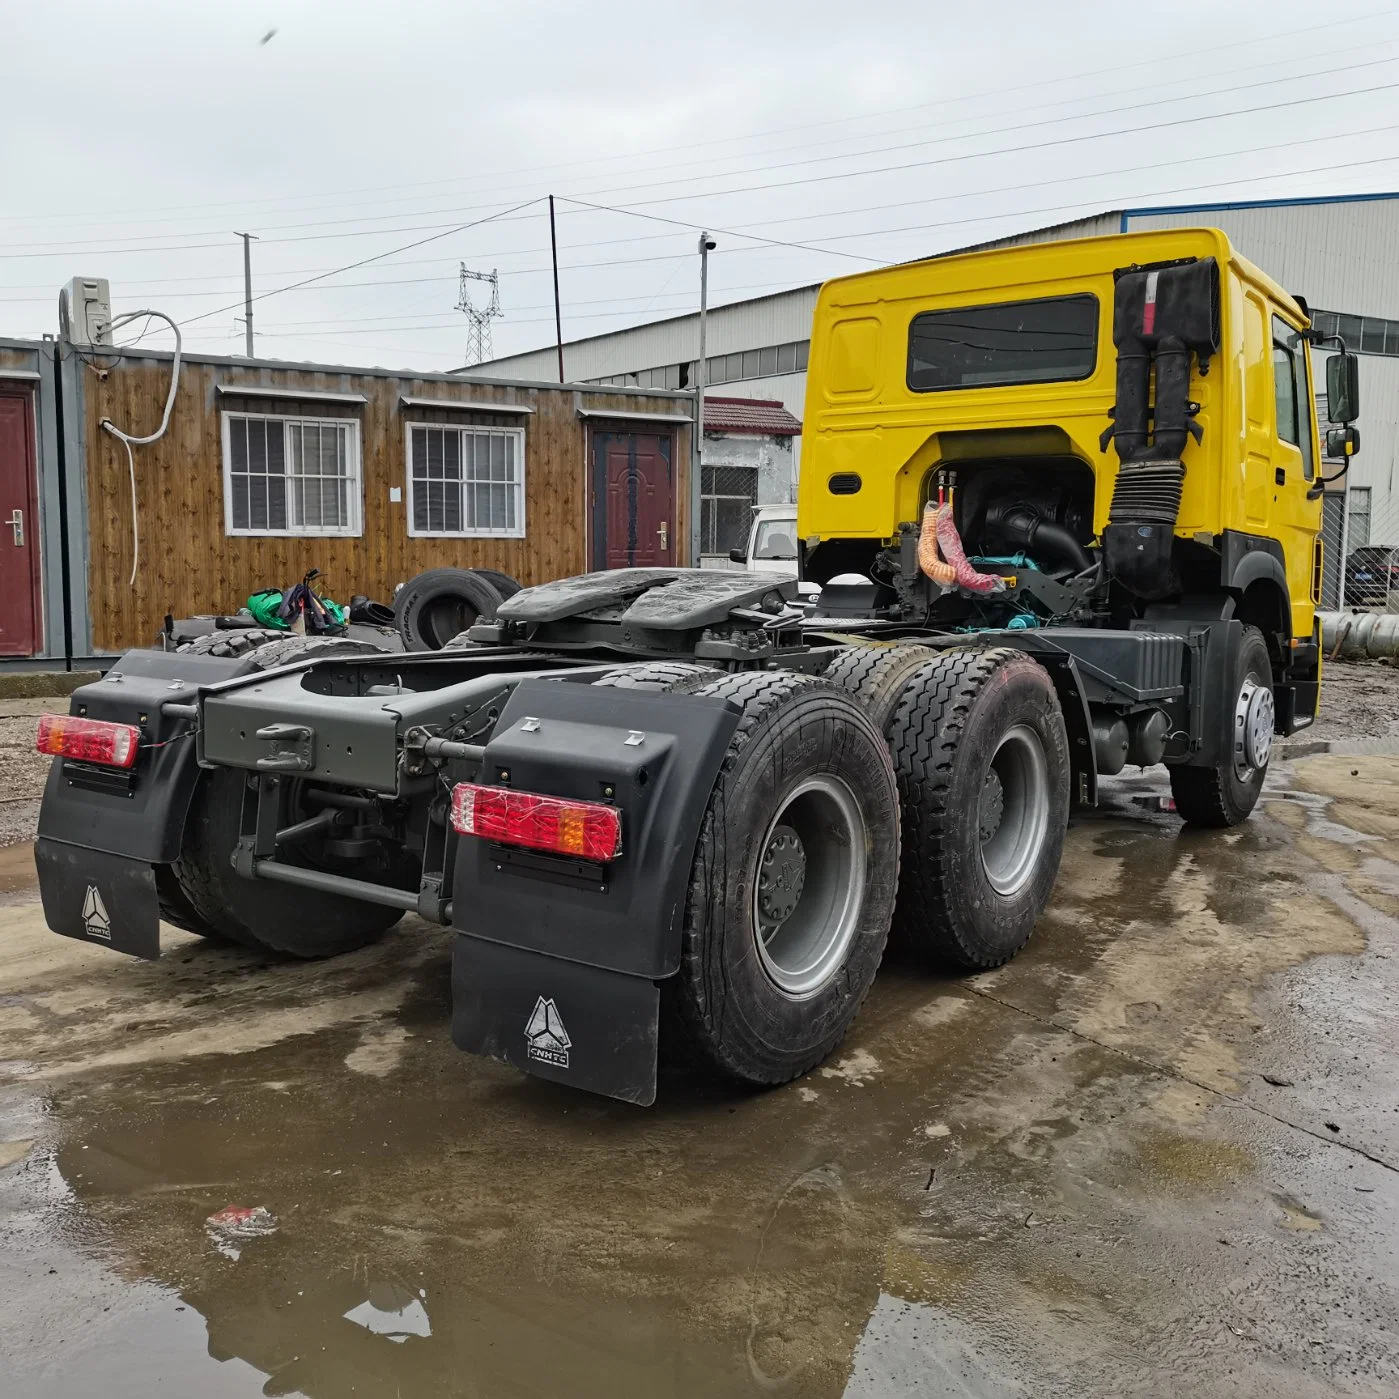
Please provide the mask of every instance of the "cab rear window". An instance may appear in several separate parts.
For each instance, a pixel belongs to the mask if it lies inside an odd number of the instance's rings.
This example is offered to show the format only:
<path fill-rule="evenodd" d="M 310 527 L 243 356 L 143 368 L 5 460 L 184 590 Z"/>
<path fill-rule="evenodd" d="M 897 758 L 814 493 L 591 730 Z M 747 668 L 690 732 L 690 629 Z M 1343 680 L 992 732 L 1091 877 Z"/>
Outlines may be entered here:
<path fill-rule="evenodd" d="M 916 392 L 1021 384 L 1080 380 L 1091 376 L 1095 368 L 1099 317 L 1098 299 L 1090 293 L 928 312 L 915 316 L 910 327 L 907 375 L 908 388 Z"/>

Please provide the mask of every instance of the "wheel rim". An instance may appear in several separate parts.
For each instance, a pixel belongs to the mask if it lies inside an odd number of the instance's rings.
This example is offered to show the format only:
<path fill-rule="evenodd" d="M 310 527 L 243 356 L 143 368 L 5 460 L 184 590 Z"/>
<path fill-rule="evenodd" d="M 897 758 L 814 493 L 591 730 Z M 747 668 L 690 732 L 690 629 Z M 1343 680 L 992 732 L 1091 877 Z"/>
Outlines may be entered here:
<path fill-rule="evenodd" d="M 1047 760 L 1039 735 L 1027 725 L 1016 725 L 1006 732 L 992 758 L 985 779 L 977 812 L 983 869 L 992 890 L 1005 897 L 1014 896 L 1031 880 L 1038 866 L 1049 832 L 1050 791 Z"/>
<path fill-rule="evenodd" d="M 1235 772 L 1241 781 L 1248 781 L 1256 771 L 1266 767 L 1270 758 L 1275 718 L 1275 705 L 1271 687 L 1251 672 L 1243 682 L 1236 702 L 1233 741 L 1233 760 Z"/>
<path fill-rule="evenodd" d="M 821 774 L 803 780 L 788 793 L 765 834 L 754 882 L 752 913 L 756 948 L 763 970 L 781 992 L 798 1000 L 817 994 L 842 968 L 858 928 L 864 893 L 868 836 L 863 813 L 849 786 L 833 775 Z"/>

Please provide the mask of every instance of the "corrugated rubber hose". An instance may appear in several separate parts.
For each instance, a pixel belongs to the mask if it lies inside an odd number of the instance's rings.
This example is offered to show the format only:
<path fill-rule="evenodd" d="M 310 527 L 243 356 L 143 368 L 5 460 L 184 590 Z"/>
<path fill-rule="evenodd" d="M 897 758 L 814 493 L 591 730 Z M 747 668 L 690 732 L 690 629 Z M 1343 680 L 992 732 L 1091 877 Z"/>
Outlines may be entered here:
<path fill-rule="evenodd" d="M 939 507 L 929 503 L 925 509 L 919 542 L 919 565 L 926 576 L 945 587 L 955 585 L 973 593 L 988 594 L 1005 590 L 1004 580 L 997 575 L 980 573 L 967 561 L 953 517 L 953 505 L 948 501 Z"/>

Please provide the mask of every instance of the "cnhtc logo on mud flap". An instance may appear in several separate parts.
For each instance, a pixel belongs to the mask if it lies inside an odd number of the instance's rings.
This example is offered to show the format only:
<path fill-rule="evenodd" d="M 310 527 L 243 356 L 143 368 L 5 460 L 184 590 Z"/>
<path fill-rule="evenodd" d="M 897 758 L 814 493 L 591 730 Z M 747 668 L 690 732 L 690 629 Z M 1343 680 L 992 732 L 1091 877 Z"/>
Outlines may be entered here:
<path fill-rule="evenodd" d="M 111 942 L 110 919 L 104 902 L 96 885 L 90 883 L 85 894 L 82 910 L 82 921 L 87 934 L 91 937 Z"/>
<path fill-rule="evenodd" d="M 546 1064 L 567 1069 L 569 1065 L 569 1051 L 571 1043 L 554 1001 L 540 995 L 526 1025 L 527 1056 Z"/>

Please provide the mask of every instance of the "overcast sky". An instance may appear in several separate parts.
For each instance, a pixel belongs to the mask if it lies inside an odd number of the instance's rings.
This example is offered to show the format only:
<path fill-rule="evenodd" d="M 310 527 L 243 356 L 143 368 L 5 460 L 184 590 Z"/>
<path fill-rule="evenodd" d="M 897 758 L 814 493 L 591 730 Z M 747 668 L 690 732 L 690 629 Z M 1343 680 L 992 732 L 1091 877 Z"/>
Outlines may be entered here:
<path fill-rule="evenodd" d="M 257 352 L 270 357 L 444 369 L 462 363 L 466 322 L 455 310 L 458 265 L 499 270 L 504 317 L 493 325 L 497 355 L 551 343 L 553 334 L 546 196 L 557 195 L 564 333 L 570 339 L 694 309 L 698 290 L 695 228 L 718 229 L 711 300 L 735 300 L 1123 205 L 1376 191 L 1399 187 L 1399 5 L 1181 0 L 1167 7 L 1097 3 L 835 3 L 583 4 L 446 0 L 237 0 L 231 4 L 0 0 L 0 336 L 53 332 L 57 288 L 75 274 L 109 277 L 115 312 L 154 306 L 180 319 L 191 348 L 241 354 L 242 229 L 259 234 L 253 250 Z M 305 288 L 266 293 L 371 258 Z"/>

